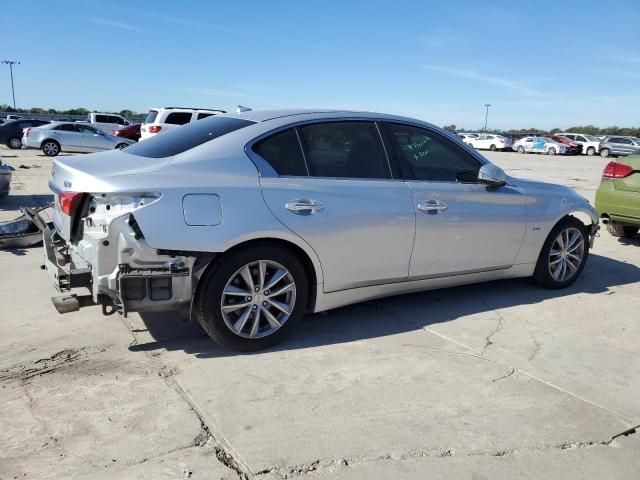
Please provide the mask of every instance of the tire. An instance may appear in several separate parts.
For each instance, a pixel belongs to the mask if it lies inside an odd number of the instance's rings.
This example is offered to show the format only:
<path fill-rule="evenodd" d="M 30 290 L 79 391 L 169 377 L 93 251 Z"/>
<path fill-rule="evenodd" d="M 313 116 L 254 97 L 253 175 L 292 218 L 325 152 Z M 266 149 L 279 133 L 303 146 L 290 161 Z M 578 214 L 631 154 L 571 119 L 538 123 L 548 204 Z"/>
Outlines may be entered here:
<path fill-rule="evenodd" d="M 496 151 L 497 149 L 496 145 L 492 144 L 489 149 L 491 151 Z"/>
<path fill-rule="evenodd" d="M 246 352 L 264 349 L 282 340 L 296 325 L 304 314 L 308 297 L 309 282 L 301 261 L 289 250 L 278 245 L 267 244 L 247 248 L 225 256 L 206 271 L 201 281 L 203 286 L 198 289 L 194 302 L 195 316 L 210 337 L 224 347 L 232 350 Z M 275 280 L 277 275 L 283 268 L 287 273 L 271 287 L 280 290 L 289 287 L 287 291 L 279 295 L 269 290 L 269 283 Z M 265 288 L 260 289 L 260 273 L 263 267 L 265 272 L 263 284 Z M 250 286 L 246 279 L 248 274 L 253 285 L 253 293 L 249 294 Z M 240 304 L 244 306 L 232 310 L 228 309 Z M 272 302 L 278 303 L 280 307 L 276 308 Z M 258 316 L 258 325 L 256 329 L 256 316 Z M 228 311 L 223 312 L 223 307 L 227 307 Z M 231 292 L 225 296 L 223 292 Z"/>
<path fill-rule="evenodd" d="M 610 151 L 608 148 L 602 148 L 600 152 L 601 157 L 605 158 L 609 157 L 611 152 Z"/>
<path fill-rule="evenodd" d="M 586 153 L 588 156 L 592 156 L 595 155 L 596 152 L 594 147 L 588 147 L 586 151 Z"/>
<path fill-rule="evenodd" d="M 549 149 L 547 153 L 549 155 L 556 155 L 556 149 L 553 147 L 549 148 Z"/>
<path fill-rule="evenodd" d="M 44 154 L 48 156 L 53 157 L 57 156 L 60 152 L 60 147 L 59 143 L 53 140 L 47 140 L 42 144 L 41 148 Z"/>
<path fill-rule="evenodd" d="M 540 252 L 533 278 L 536 284 L 546 289 L 559 289 L 568 287 L 579 277 L 587 261 L 589 252 L 589 237 L 586 226 L 574 217 L 568 216 L 561 220 L 551 231 Z M 562 234 L 562 243 L 569 243 L 569 249 L 564 249 L 557 243 Z M 578 235 L 574 241 L 574 234 Z M 552 249 L 557 252 L 553 254 Z M 579 256 L 579 261 L 575 259 Z M 563 267 L 565 276 L 563 277 Z"/>
<path fill-rule="evenodd" d="M 8 139 L 6 144 L 8 148 L 13 149 L 21 149 L 22 147 L 22 143 L 20 138 L 16 137 L 13 137 Z"/>
<path fill-rule="evenodd" d="M 523 146 L 519 146 L 517 150 L 518 152 L 518 153 L 522 154 L 526 153 L 526 151 L 524 147 Z"/>
<path fill-rule="evenodd" d="M 640 227 L 634 226 L 625 226 L 617 222 L 609 221 L 606 225 L 608 231 L 611 235 L 615 237 L 632 238 L 637 234 L 640 229 Z"/>

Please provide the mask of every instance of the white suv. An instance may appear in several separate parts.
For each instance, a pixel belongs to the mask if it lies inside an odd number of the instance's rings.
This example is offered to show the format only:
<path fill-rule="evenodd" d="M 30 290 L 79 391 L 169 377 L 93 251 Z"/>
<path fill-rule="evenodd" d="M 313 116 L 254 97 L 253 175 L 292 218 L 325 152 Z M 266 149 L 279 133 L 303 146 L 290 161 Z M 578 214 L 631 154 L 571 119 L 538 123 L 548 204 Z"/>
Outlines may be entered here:
<path fill-rule="evenodd" d="M 223 110 L 200 109 L 194 108 L 168 107 L 151 108 L 148 114 L 140 129 L 141 135 L 140 140 L 144 140 L 157 134 L 185 124 L 217 114 L 227 113 Z"/>
<path fill-rule="evenodd" d="M 591 156 L 599 153 L 600 149 L 600 145 L 601 139 L 595 136 L 577 133 L 561 133 L 557 135 L 563 136 L 577 143 L 582 145 L 582 153 Z"/>

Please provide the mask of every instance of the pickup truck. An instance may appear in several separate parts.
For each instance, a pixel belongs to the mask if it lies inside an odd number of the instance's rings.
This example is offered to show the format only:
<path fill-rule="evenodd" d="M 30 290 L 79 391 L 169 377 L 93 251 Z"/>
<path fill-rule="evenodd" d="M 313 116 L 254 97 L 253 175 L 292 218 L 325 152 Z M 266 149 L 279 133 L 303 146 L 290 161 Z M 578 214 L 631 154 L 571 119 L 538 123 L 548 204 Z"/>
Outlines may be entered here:
<path fill-rule="evenodd" d="M 113 134 L 111 130 L 130 125 L 130 122 L 125 119 L 120 115 L 94 112 L 92 112 L 87 114 L 87 120 L 81 123 L 88 123 L 92 125 L 96 128 L 110 135 Z"/>

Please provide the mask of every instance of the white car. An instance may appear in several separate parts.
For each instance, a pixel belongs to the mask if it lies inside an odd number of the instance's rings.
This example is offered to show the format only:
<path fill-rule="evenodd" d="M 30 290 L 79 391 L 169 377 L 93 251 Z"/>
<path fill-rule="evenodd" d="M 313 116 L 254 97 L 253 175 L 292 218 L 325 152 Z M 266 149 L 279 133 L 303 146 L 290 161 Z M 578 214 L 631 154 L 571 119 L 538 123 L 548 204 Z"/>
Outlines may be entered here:
<path fill-rule="evenodd" d="M 529 136 L 530 137 L 525 137 L 515 142 L 512 146 L 513 150 L 523 154 L 526 153 L 542 153 L 551 155 L 567 153 L 568 147 L 545 137 Z"/>
<path fill-rule="evenodd" d="M 91 125 L 104 133 L 111 134 L 112 130 L 125 126 L 127 126 L 131 123 L 120 115 L 96 112 L 92 112 L 87 115 L 87 121 L 79 121 L 76 123 L 87 123 Z"/>
<path fill-rule="evenodd" d="M 492 150 L 490 151 L 510 149 L 512 148 L 512 141 L 500 135 L 488 134 L 481 134 L 476 138 L 470 137 L 463 140 L 466 143 L 479 150 Z"/>
<path fill-rule="evenodd" d="M 591 156 L 599 153 L 600 147 L 601 138 L 595 136 L 577 133 L 560 133 L 559 135 L 563 136 L 577 143 L 582 145 L 582 153 Z"/>
<path fill-rule="evenodd" d="M 140 139 L 141 141 L 151 137 L 159 133 L 165 132 L 179 126 L 219 114 L 227 112 L 223 110 L 218 110 L 191 108 L 173 107 L 159 107 L 150 109 L 148 114 L 140 129 L 141 135 Z"/>

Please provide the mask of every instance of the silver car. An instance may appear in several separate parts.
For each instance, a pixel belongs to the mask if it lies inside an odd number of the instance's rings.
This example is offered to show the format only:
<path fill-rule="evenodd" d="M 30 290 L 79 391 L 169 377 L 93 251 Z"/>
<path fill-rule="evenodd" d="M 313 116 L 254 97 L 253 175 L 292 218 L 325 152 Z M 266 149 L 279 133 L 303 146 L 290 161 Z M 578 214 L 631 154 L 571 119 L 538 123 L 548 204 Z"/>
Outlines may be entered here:
<path fill-rule="evenodd" d="M 54 304 L 61 313 L 100 303 L 103 313 L 180 309 L 191 314 L 216 341 L 229 348 L 248 352 L 274 344 L 293 328 L 305 312 L 317 312 L 378 297 L 498 279 L 532 277 L 544 288 L 563 288 L 573 283 L 583 270 L 599 219 L 589 202 L 567 187 L 513 178 L 451 134 L 428 123 L 404 117 L 360 112 L 290 110 L 286 111 L 251 111 L 210 117 L 118 151 L 55 159 L 49 184 L 55 195 L 54 227 L 44 233 L 47 269 L 60 292 L 84 286 L 90 295 L 54 297 Z"/>
<path fill-rule="evenodd" d="M 22 144 L 28 148 L 34 148 L 41 149 L 46 156 L 56 156 L 61 152 L 96 152 L 106 150 L 121 149 L 135 142 L 126 138 L 109 135 L 90 125 L 82 123 L 58 122 L 54 122 L 42 126 L 24 129 L 23 133 Z"/>

